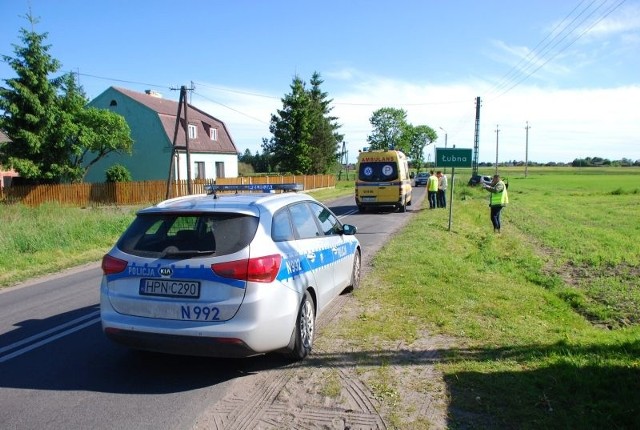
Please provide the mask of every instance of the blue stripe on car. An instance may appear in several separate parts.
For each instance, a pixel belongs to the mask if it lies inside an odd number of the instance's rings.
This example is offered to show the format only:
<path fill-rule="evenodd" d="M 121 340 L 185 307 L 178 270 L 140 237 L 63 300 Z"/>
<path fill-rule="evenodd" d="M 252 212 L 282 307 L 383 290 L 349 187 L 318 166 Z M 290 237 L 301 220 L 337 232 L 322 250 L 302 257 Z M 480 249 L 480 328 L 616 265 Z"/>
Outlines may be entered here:
<path fill-rule="evenodd" d="M 192 279 L 222 283 L 237 288 L 245 288 L 246 282 L 222 277 L 213 272 L 210 266 L 201 265 L 197 267 L 190 266 L 178 267 L 170 265 L 173 274 L 169 277 L 164 277 L 159 274 L 160 267 L 167 267 L 167 264 L 148 265 L 150 264 L 139 265 L 131 262 L 123 272 L 107 275 L 107 279 L 109 282 L 121 279 L 132 278 L 152 278 L 181 279 L 185 280 Z M 276 280 L 283 281 L 298 276 L 305 272 L 317 270 L 322 267 L 348 257 L 355 253 L 356 246 L 355 242 L 347 242 L 338 246 L 338 251 L 335 255 L 332 248 L 319 250 L 315 252 L 312 260 L 305 256 L 295 256 L 288 258 L 283 258 L 281 267 Z"/>

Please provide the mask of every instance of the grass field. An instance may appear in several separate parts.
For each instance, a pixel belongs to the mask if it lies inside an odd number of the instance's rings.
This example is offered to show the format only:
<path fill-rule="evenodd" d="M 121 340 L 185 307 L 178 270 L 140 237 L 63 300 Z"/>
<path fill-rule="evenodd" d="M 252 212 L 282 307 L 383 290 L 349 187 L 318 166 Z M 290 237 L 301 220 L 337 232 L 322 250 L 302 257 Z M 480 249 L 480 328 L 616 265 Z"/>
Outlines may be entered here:
<path fill-rule="evenodd" d="M 330 337 L 355 340 L 363 350 L 378 350 L 384 345 L 415 342 L 425 331 L 455 338 L 457 346 L 444 351 L 441 363 L 450 399 L 450 423 L 453 428 L 596 428 L 603 429 L 640 428 L 640 179 L 640 169 L 616 170 L 529 169 L 528 178 L 517 172 L 501 171 L 509 180 L 510 206 L 503 211 L 503 233 L 494 235 L 489 216 L 487 192 L 456 183 L 451 232 L 448 228 L 448 212 L 425 210 L 374 258 L 374 270 L 355 294 L 365 310 L 353 323 L 341 322 Z M 399 428 L 418 428 L 417 423 L 405 423 Z M 464 172 L 458 176 L 466 181 L 470 175 Z"/>
<path fill-rule="evenodd" d="M 457 169 L 451 232 L 448 228 L 448 211 L 420 211 L 411 223 L 376 255 L 370 272 L 354 295 L 365 312 L 330 329 L 331 339 L 347 339 L 359 348 L 370 350 L 399 342 L 411 344 L 425 332 L 455 338 L 455 346 L 441 352 L 439 370 L 444 374 L 449 400 L 450 425 L 455 428 L 571 428 L 626 429 L 640 428 L 640 185 L 640 168 L 530 168 L 526 179 L 522 168 L 500 171 L 508 177 L 510 204 L 503 212 L 503 233 L 494 235 L 489 219 L 488 198 L 484 190 L 465 186 L 470 172 Z M 133 217 L 133 209 L 67 208 L 49 205 L 34 209 L 17 206 L 0 206 L 0 281 L 2 285 L 78 263 L 98 260 Z M 315 194 L 321 199 L 353 192 L 351 182 Z M 396 427 L 412 429 L 420 426 L 399 419 Z M 390 405 L 402 416 L 402 400 Z M 392 379 L 384 390 L 394 391 Z"/>

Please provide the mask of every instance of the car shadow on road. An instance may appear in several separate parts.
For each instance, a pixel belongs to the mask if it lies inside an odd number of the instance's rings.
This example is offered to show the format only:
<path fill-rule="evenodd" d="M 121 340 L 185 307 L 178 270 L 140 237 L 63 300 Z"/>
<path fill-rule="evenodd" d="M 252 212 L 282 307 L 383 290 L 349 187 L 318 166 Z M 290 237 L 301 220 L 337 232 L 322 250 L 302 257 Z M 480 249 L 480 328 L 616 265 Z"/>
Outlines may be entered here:
<path fill-rule="evenodd" d="M 243 359 L 224 359 L 173 355 L 131 350 L 111 342 L 103 334 L 99 323 L 98 304 L 45 319 L 24 321 L 14 325 L 18 328 L 0 336 L 0 387 L 35 390 L 76 391 L 141 394 L 182 392 L 210 386 L 266 369 L 272 369 L 288 365 L 288 361 L 279 356 L 261 356 Z"/>

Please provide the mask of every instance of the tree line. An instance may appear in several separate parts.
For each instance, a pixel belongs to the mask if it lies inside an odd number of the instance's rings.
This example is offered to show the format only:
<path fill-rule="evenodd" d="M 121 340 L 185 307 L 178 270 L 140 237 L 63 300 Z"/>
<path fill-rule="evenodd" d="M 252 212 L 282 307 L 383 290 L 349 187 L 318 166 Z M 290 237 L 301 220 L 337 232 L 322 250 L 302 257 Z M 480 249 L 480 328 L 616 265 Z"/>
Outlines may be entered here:
<path fill-rule="evenodd" d="M 306 83 L 298 77 L 294 77 L 291 87 L 291 93 L 282 98 L 283 108 L 271 117 L 270 131 L 274 135 L 269 139 L 263 138 L 262 152 L 251 153 L 248 149 L 239 157 L 239 162 L 251 168 L 245 168 L 243 173 L 262 172 L 281 172 L 307 174 L 324 174 L 334 171 L 341 155 L 340 144 L 344 136 L 336 131 L 341 127 L 336 118 L 329 115 L 331 102 L 320 88 L 322 81 L 317 71 L 312 76 L 310 89 L 306 89 Z M 424 125 L 415 126 L 407 121 L 407 113 L 404 109 L 385 107 L 373 112 L 369 120 L 373 130 L 367 138 L 367 148 L 373 150 L 395 149 L 406 153 L 412 165 L 421 168 L 424 164 L 424 149 L 438 138 L 437 133 L 431 127 Z"/>

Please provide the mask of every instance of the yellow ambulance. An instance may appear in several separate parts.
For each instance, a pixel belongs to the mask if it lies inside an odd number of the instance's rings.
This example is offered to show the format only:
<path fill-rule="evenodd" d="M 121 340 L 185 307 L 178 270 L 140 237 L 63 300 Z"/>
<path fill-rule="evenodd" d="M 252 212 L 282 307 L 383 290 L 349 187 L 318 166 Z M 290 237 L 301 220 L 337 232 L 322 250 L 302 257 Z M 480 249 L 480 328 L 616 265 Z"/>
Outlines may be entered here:
<path fill-rule="evenodd" d="M 355 185 L 355 201 L 360 212 L 365 212 L 367 208 L 384 207 L 394 207 L 401 212 L 405 212 L 407 206 L 411 206 L 412 190 L 407 157 L 403 152 L 396 150 L 367 150 L 359 153 L 356 170 L 357 174 Z"/>

